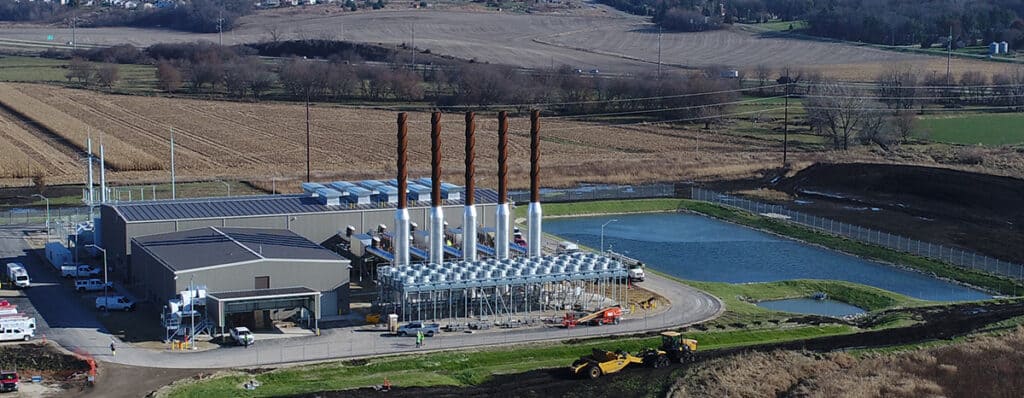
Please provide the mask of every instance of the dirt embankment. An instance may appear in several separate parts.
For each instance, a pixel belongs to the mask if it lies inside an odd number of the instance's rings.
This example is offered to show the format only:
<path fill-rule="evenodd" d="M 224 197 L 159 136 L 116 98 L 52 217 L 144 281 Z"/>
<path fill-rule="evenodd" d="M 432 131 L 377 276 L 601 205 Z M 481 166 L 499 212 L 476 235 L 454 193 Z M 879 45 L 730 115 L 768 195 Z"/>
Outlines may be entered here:
<path fill-rule="evenodd" d="M 772 200 L 800 211 L 920 240 L 977 252 L 1008 261 L 1024 263 L 1024 207 L 1020 206 L 1024 193 L 1024 180 L 1014 178 L 940 168 L 901 165 L 853 163 L 845 164 L 827 164 L 819 163 L 802 170 L 791 177 L 779 180 L 773 184 L 770 180 L 729 182 L 711 185 L 714 189 L 735 190 L 765 188 L 785 192 L 790 200 Z"/>
<path fill-rule="evenodd" d="M 355 390 L 322 392 L 295 396 L 306 398 L 327 398 L 381 396 L 392 397 L 548 397 L 561 396 L 616 397 L 664 395 L 675 380 L 674 375 L 683 368 L 673 367 L 657 369 L 633 367 L 616 374 L 593 380 L 581 380 L 571 377 L 565 368 L 544 369 L 513 375 L 500 375 L 481 385 L 463 388 L 437 387 L 397 388 L 385 393 L 369 388 Z M 1024 302 L 1003 302 L 1005 303 L 963 304 L 906 310 L 907 315 L 920 321 L 912 326 L 864 332 L 850 335 L 822 337 L 777 344 L 766 344 L 749 347 L 705 351 L 699 352 L 697 363 L 688 366 L 687 370 L 701 368 L 706 362 L 753 352 L 767 352 L 779 350 L 806 350 L 824 352 L 857 347 L 881 347 L 962 336 L 1007 319 L 1024 315 Z M 876 321 L 864 320 L 864 326 Z"/>

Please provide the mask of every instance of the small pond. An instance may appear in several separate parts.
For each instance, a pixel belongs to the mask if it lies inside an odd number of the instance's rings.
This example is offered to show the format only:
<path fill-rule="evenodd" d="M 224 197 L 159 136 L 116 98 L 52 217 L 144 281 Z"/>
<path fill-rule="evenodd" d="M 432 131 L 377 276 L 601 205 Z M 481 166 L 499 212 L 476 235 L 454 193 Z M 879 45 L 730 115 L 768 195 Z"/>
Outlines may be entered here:
<path fill-rule="evenodd" d="M 790 299 L 763 301 L 756 304 L 760 307 L 777 311 L 804 314 L 820 315 L 834 317 L 840 317 L 864 313 L 865 310 L 840 301 L 829 299 L 818 300 L 810 298 L 796 298 Z"/>
<path fill-rule="evenodd" d="M 871 286 L 925 300 L 940 301 L 964 301 L 991 298 L 986 293 L 915 272 L 845 254 L 702 216 L 683 213 L 653 213 L 645 214 L 564 218 L 544 220 L 543 231 L 594 248 L 600 248 L 603 230 L 605 247 L 643 261 L 658 270 L 684 279 L 732 283 L 765 282 L 798 279 L 842 280 Z"/>

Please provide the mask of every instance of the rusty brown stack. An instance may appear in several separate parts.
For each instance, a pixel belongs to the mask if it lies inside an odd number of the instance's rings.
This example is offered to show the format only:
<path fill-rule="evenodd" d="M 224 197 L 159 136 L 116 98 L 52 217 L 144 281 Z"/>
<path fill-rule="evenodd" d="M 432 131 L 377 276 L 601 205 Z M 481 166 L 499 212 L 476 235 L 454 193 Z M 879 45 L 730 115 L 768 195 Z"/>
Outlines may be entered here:
<path fill-rule="evenodd" d="M 530 185 L 531 189 L 530 200 L 531 204 L 540 202 L 539 183 L 539 173 L 540 169 L 539 165 L 540 151 L 539 118 L 540 112 L 534 109 L 531 113 L 531 129 L 530 133 L 531 141 L 531 158 Z"/>
<path fill-rule="evenodd" d="M 402 209 L 407 208 L 407 164 L 408 128 L 407 124 L 408 117 L 407 113 L 403 112 L 398 114 L 397 125 L 398 123 L 397 138 L 397 165 L 398 173 L 397 177 L 398 183 L 398 208 Z"/>
<path fill-rule="evenodd" d="M 441 202 L 441 123 L 441 112 L 433 112 L 431 118 L 431 148 L 432 158 L 431 162 L 432 170 L 432 181 L 431 202 L 433 206 L 440 206 Z"/>
<path fill-rule="evenodd" d="M 507 165 L 508 151 L 508 120 L 506 111 L 500 111 L 498 117 L 499 117 L 498 132 L 498 203 L 502 204 L 507 202 L 508 187 L 507 186 L 507 177 L 508 169 Z"/>
<path fill-rule="evenodd" d="M 475 116 L 474 112 L 466 112 L 465 119 L 466 123 L 465 132 L 465 197 L 465 205 L 470 206 L 474 205 L 475 193 L 475 184 L 474 179 L 475 169 L 474 165 L 475 157 Z"/>

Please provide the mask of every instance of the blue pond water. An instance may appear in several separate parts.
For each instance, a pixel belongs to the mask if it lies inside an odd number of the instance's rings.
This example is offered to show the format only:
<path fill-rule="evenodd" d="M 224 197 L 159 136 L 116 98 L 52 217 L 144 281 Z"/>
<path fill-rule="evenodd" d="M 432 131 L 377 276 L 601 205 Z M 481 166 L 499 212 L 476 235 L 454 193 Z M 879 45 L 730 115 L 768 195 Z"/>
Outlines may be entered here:
<path fill-rule="evenodd" d="M 862 309 L 843 302 L 829 299 L 821 300 L 816 300 L 808 298 L 798 298 L 794 299 L 790 299 L 767 301 L 757 303 L 758 306 L 769 309 L 779 311 L 803 314 L 812 314 L 839 317 L 863 313 L 866 312 Z"/>
<path fill-rule="evenodd" d="M 602 224 L 617 218 L 604 228 L 605 246 L 651 265 L 655 269 L 686 279 L 734 283 L 775 281 L 797 279 L 835 279 L 864 284 L 922 299 L 937 301 L 954 301 L 977 300 L 991 297 L 983 292 L 954 284 L 918 273 L 862 259 L 701 216 L 677 213 L 583 217 L 544 220 L 544 231 L 597 249 L 600 244 Z"/>

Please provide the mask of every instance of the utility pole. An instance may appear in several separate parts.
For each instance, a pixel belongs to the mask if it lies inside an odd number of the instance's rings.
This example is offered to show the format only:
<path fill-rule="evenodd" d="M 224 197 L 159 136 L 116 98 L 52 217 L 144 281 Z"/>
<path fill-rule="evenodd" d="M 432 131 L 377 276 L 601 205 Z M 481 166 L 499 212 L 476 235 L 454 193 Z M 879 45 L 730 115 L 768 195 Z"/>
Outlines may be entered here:
<path fill-rule="evenodd" d="M 72 32 L 73 36 L 72 41 L 72 45 L 73 51 L 77 49 L 76 31 L 77 23 L 77 15 L 72 16 Z"/>
<path fill-rule="evenodd" d="M 788 164 L 788 110 L 788 101 L 790 94 L 790 83 L 787 82 L 785 89 L 786 94 L 784 100 L 785 104 L 784 121 L 784 135 L 783 158 L 783 167 L 786 167 Z"/>
<path fill-rule="evenodd" d="M 224 19 L 222 15 L 222 10 L 221 12 L 220 10 L 219 15 L 217 22 L 217 27 L 219 35 L 219 45 L 223 47 L 223 25 Z"/>
<path fill-rule="evenodd" d="M 950 66 L 951 60 L 951 52 L 953 41 L 953 30 L 951 24 L 949 31 L 949 37 L 947 49 L 947 79 L 946 85 L 951 87 L 951 70 Z"/>
<path fill-rule="evenodd" d="M 306 101 L 305 105 L 306 117 L 306 166 L 307 171 L 306 176 L 306 182 L 311 182 L 310 161 L 310 115 L 309 111 L 310 87 L 307 87 L 306 94 Z"/>
<path fill-rule="evenodd" d="M 174 151 L 175 147 L 174 140 L 174 131 L 172 126 L 170 129 L 170 150 L 171 172 L 171 180 L 172 196 L 172 200 L 176 198 L 176 192 L 175 169 L 175 158 Z"/>
<path fill-rule="evenodd" d="M 662 71 L 662 28 L 663 27 L 659 26 L 658 43 L 658 67 L 657 76 L 660 81 Z"/>
<path fill-rule="evenodd" d="M 411 25 L 412 30 L 412 34 L 411 38 L 412 43 L 411 47 L 412 57 L 412 66 L 414 70 L 416 66 L 416 60 L 415 39 L 415 24 Z"/>

